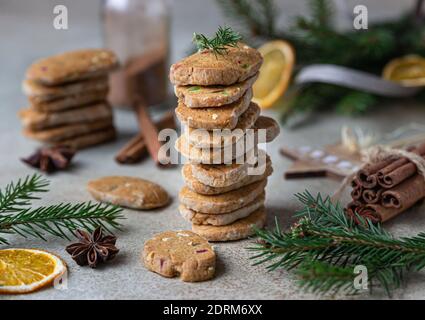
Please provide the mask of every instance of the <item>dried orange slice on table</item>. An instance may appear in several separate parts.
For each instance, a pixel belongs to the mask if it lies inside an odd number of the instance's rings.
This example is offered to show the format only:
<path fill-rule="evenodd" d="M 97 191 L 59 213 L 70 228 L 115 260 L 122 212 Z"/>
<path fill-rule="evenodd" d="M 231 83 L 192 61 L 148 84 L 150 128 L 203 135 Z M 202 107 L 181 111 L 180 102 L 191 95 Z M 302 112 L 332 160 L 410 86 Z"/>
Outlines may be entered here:
<path fill-rule="evenodd" d="M 259 77 L 253 86 L 253 101 L 257 103 L 262 108 L 270 108 L 285 92 L 288 86 L 291 77 L 292 71 L 295 61 L 295 54 L 292 47 L 288 42 L 281 40 L 274 40 L 266 43 L 258 49 L 264 59 L 263 64 L 261 67 Z"/>
<path fill-rule="evenodd" d="M 425 58 L 417 55 L 408 55 L 403 57 L 391 60 L 384 68 L 383 73 L 383 77 L 384 79 L 396 82 L 403 86 L 410 87 L 414 87 L 425 86 Z"/>
<path fill-rule="evenodd" d="M 0 251 L 0 293 L 9 294 L 30 293 L 49 285 L 57 278 L 63 275 L 66 270 L 66 264 L 57 256 L 45 251 L 34 249 L 4 249 Z"/>

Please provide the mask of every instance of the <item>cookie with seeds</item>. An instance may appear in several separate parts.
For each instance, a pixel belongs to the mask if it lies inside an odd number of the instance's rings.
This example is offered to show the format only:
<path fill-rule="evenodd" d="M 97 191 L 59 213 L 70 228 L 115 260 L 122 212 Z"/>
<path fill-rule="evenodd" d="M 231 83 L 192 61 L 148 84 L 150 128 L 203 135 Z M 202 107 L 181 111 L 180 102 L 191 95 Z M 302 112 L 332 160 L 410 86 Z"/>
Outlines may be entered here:
<path fill-rule="evenodd" d="M 44 142 L 48 142 L 52 143 L 57 142 L 79 136 L 87 134 L 109 128 L 113 126 L 112 120 L 108 119 L 93 122 L 81 123 L 66 125 L 43 130 L 41 131 L 35 131 L 24 127 L 23 133 L 26 137 Z"/>
<path fill-rule="evenodd" d="M 267 161 L 265 166 L 263 166 L 264 170 L 258 170 L 256 173 L 258 174 L 246 175 L 242 179 L 231 185 L 223 187 L 214 187 L 204 184 L 195 178 L 192 173 L 192 168 L 190 164 L 185 164 L 182 169 L 182 175 L 186 186 L 196 193 L 207 195 L 221 194 L 224 193 L 241 188 L 242 187 L 261 180 L 265 179 L 272 174 L 273 171 L 270 158 L 267 155 Z"/>
<path fill-rule="evenodd" d="M 187 107 L 192 108 L 218 107 L 232 103 L 240 99 L 252 86 L 258 77 L 258 73 L 242 82 L 227 86 L 175 86 L 174 91 L 176 95 Z"/>
<path fill-rule="evenodd" d="M 101 120 L 112 119 L 112 111 L 110 106 L 105 103 L 99 103 L 97 104 L 89 105 L 76 109 L 66 110 L 61 112 L 49 113 L 37 111 L 31 108 L 26 108 L 19 111 L 19 116 L 24 127 L 34 130 L 39 130 L 63 125 L 80 123 L 85 122 L 92 122 Z"/>
<path fill-rule="evenodd" d="M 203 195 L 192 191 L 192 190 L 185 186 L 180 190 L 179 197 L 180 203 L 193 210 L 199 212 L 211 214 L 221 214 L 231 212 L 241 208 L 250 203 L 264 192 L 267 183 L 267 179 L 262 180 L 226 193 L 217 195 Z"/>
<path fill-rule="evenodd" d="M 243 43 L 238 43 L 235 47 L 229 46 L 226 47 L 226 53 L 222 55 L 217 55 L 210 50 L 202 50 L 197 52 L 190 56 L 185 58 L 171 66 L 170 71 L 170 80 L 175 85 L 197 85 L 202 86 L 221 85 L 228 86 L 245 80 L 251 77 L 258 72 L 263 61 L 261 54 L 257 50 L 250 47 Z"/>
<path fill-rule="evenodd" d="M 228 105 L 222 106 L 219 108 L 189 108 L 180 100 L 177 107 L 175 110 L 178 119 L 187 126 L 193 128 L 199 128 L 208 130 L 215 129 L 234 129 L 238 122 L 238 118 L 249 108 L 254 108 L 253 104 L 250 102 L 252 97 L 252 89 L 249 89 L 240 99 Z"/>
<path fill-rule="evenodd" d="M 65 84 L 57 86 L 48 86 L 44 85 L 32 80 L 24 79 L 22 86 L 23 92 L 35 102 L 49 101 L 80 93 L 97 91 L 108 90 L 108 76 L 102 76 L 94 78 Z"/>
<path fill-rule="evenodd" d="M 194 224 L 201 225 L 211 225 L 218 226 L 227 225 L 232 223 L 240 219 L 244 218 L 248 216 L 253 212 L 264 205 L 265 197 L 265 192 L 257 198 L 252 202 L 243 207 L 231 212 L 223 214 L 207 214 L 195 211 L 190 209 L 183 205 L 180 205 L 179 208 L 180 213 L 184 219 Z"/>
<path fill-rule="evenodd" d="M 41 59 L 33 63 L 28 69 L 26 73 L 26 79 L 31 80 L 46 85 L 57 85 L 70 82 L 97 77 L 104 75 L 114 69 L 118 64 L 118 60 L 116 56 L 112 51 L 104 49 L 85 49 L 83 50 L 71 51 Z"/>
<path fill-rule="evenodd" d="M 162 207 L 169 203 L 169 197 L 167 192 L 159 185 L 153 182 L 139 178 L 124 176 L 107 176 L 95 180 L 89 181 L 87 188 L 90 193 L 96 200 L 134 209 L 144 210 Z"/>
<path fill-rule="evenodd" d="M 107 89 L 96 91 L 88 91 L 74 94 L 52 100 L 46 101 L 36 101 L 37 99 L 30 97 L 28 98 L 32 108 L 37 111 L 44 112 L 56 112 L 79 107 L 89 104 L 91 104 L 105 100 L 108 93 Z"/>
<path fill-rule="evenodd" d="M 167 278 L 178 277 L 183 281 L 188 282 L 194 282 L 205 281 L 213 278 L 215 273 L 216 261 L 216 255 L 211 245 L 205 239 L 191 231 L 167 231 L 156 235 L 145 242 L 142 254 L 142 259 L 146 268 Z"/>
<path fill-rule="evenodd" d="M 238 220 L 230 224 L 224 226 L 204 225 L 200 225 L 192 224 L 192 231 L 208 240 L 213 242 L 228 241 L 232 241 L 244 239 L 249 237 L 255 234 L 255 228 L 263 228 L 266 223 L 266 212 L 264 207 L 259 208 L 247 217 Z"/>
<path fill-rule="evenodd" d="M 211 165 L 190 163 L 192 176 L 203 184 L 213 187 L 226 187 L 237 183 L 246 177 L 250 171 L 255 169 L 258 164 L 258 160 L 263 161 L 267 161 L 267 156 L 265 150 L 258 149 L 257 153 L 250 153 L 244 162 L 238 162 L 234 161 L 229 164 L 225 164 Z"/>

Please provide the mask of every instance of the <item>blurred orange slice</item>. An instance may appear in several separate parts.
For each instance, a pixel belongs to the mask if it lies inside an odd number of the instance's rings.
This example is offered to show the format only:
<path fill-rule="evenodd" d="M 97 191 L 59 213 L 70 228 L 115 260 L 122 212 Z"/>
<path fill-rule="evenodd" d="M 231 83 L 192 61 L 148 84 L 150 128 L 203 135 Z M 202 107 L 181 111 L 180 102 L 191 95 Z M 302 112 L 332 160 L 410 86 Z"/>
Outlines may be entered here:
<path fill-rule="evenodd" d="M 417 87 L 425 85 L 425 60 L 423 57 L 416 55 L 408 55 L 403 57 L 391 60 L 384 68 L 383 73 L 383 77 L 384 79 L 396 82 L 403 86 L 410 87 Z"/>
<path fill-rule="evenodd" d="M 4 249 L 0 251 L 0 293 L 7 294 L 30 293 L 51 284 L 57 278 L 65 273 L 66 269 L 65 263 L 58 257 L 48 252 L 34 249 Z"/>
<path fill-rule="evenodd" d="M 262 108 L 270 108 L 285 92 L 288 86 L 291 77 L 292 71 L 295 61 L 295 54 L 293 48 L 288 42 L 281 40 L 274 40 L 266 43 L 257 50 L 262 54 L 264 61 L 260 71 L 259 77 L 253 86 L 253 101 L 257 103 Z"/>

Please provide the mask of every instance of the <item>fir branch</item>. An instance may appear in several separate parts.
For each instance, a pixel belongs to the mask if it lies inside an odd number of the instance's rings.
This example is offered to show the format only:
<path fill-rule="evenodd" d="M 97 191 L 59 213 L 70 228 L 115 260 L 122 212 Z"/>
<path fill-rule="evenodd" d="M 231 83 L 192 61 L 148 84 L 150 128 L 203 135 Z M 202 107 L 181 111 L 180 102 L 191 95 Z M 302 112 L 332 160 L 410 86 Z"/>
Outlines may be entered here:
<path fill-rule="evenodd" d="M 358 290 L 353 286 L 353 282 L 356 275 L 353 272 L 353 267 L 343 267 L 335 266 L 325 262 L 310 260 L 306 260 L 300 264 L 299 268 L 295 272 L 299 279 L 298 282 L 299 286 L 306 291 L 318 294 L 328 293 L 333 294 L 337 293 L 354 294 L 358 293 Z"/>
<path fill-rule="evenodd" d="M 34 195 L 36 193 L 47 192 L 46 188 L 49 184 L 48 180 L 43 179 L 41 175 L 35 174 L 31 176 L 28 176 L 24 179 L 19 179 L 16 183 L 12 182 L 7 185 L 4 191 L 0 190 L 0 214 L 8 212 L 12 212 L 19 211 L 21 206 L 26 206 L 30 205 L 31 201 L 40 198 Z"/>
<path fill-rule="evenodd" d="M 196 45 L 199 50 L 210 50 L 216 55 L 222 55 L 226 53 L 228 46 L 236 47 L 237 44 L 242 38 L 240 34 L 234 31 L 229 27 L 222 27 L 220 26 L 215 34 L 215 36 L 211 38 L 207 38 L 205 35 L 201 34 L 194 33 L 193 37 L 193 41 Z"/>
<path fill-rule="evenodd" d="M 36 192 L 47 192 L 48 181 L 40 179 L 40 176 L 32 176 L 19 181 L 16 183 L 9 183 L 4 192 L 0 191 L 0 199 L 4 200 L 0 204 L 0 217 L 0 234 L 17 234 L 26 238 L 29 236 L 46 240 L 45 236 L 48 234 L 62 238 L 69 239 L 68 234 L 78 229 L 82 229 L 90 231 L 100 226 L 109 232 L 111 228 L 119 229 L 120 224 L 116 221 L 124 218 L 119 207 L 106 204 L 96 204 L 89 202 L 75 204 L 63 203 L 35 208 L 29 207 L 31 199 L 39 199 L 32 194 Z M 0 237 L 0 244 L 8 244 L 7 238 Z"/>
<path fill-rule="evenodd" d="M 343 208 L 338 205 L 334 205 L 329 198 L 324 199 L 319 195 L 315 198 L 307 191 L 296 196 L 305 207 L 295 214 L 301 219 L 287 232 L 282 232 L 277 222 L 275 230 L 256 230 L 257 235 L 260 239 L 250 250 L 258 253 L 252 257 L 259 264 L 267 263 L 267 269 L 272 270 L 279 268 L 294 269 L 305 268 L 305 261 L 319 262 L 328 264 L 327 271 L 335 267 L 347 268 L 357 265 L 365 265 L 369 271 L 369 278 L 371 282 L 375 281 L 388 291 L 399 286 L 404 272 L 422 270 L 425 266 L 425 233 L 420 233 L 413 237 L 396 239 L 381 227 L 359 217 L 361 223 L 359 225 L 345 215 Z M 309 281 L 309 285 L 316 288 L 327 288 L 326 280 L 319 277 Z M 328 290 L 342 288 L 338 286 L 330 286 Z M 336 276 L 335 283 L 341 283 Z"/>

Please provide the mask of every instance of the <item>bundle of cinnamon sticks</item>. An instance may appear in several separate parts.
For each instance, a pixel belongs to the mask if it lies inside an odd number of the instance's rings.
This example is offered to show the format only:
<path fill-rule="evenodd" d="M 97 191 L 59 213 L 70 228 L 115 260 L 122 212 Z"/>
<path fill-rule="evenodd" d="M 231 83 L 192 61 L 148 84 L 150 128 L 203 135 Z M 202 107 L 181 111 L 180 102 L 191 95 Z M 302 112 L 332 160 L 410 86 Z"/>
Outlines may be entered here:
<path fill-rule="evenodd" d="M 396 159 L 392 158 L 384 160 L 371 164 L 367 164 L 361 169 L 356 174 L 352 181 L 352 189 L 351 193 L 352 201 L 348 204 L 346 213 L 356 219 L 356 214 L 370 219 L 374 222 L 384 222 L 398 215 L 414 205 L 425 197 L 425 179 L 423 175 L 419 173 L 415 164 L 405 157 Z M 418 146 L 406 150 L 425 158 L 425 143 Z"/>

